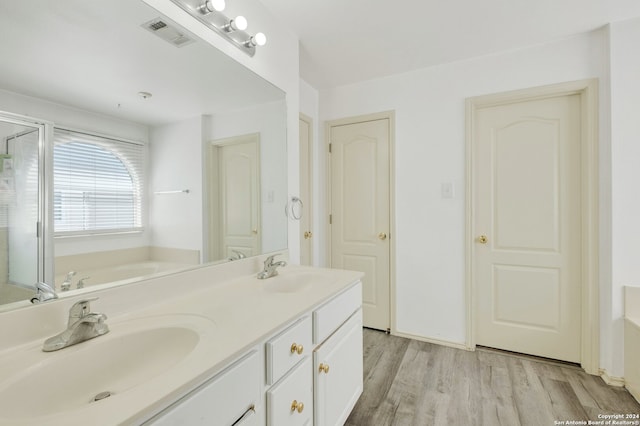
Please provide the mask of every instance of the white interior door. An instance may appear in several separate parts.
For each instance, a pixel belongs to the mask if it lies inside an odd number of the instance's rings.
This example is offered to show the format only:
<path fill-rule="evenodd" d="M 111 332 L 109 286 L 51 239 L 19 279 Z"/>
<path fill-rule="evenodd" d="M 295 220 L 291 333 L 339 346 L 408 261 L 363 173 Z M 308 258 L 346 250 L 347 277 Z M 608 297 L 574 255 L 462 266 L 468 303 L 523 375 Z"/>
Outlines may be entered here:
<path fill-rule="evenodd" d="M 240 252 L 247 256 L 253 256 L 260 253 L 260 192 L 259 149 L 258 135 L 250 135 L 237 138 L 232 142 L 219 145 L 218 152 L 220 231 L 220 252 L 223 257 L 238 257 L 236 252 Z"/>
<path fill-rule="evenodd" d="M 384 330 L 390 329 L 390 185 L 390 120 L 386 118 L 331 126 L 330 130 L 331 150 L 331 267 L 361 271 L 365 274 L 362 280 L 363 286 L 363 302 L 364 326 Z"/>
<path fill-rule="evenodd" d="M 474 121 L 473 229 L 475 233 L 473 252 L 474 278 L 476 285 L 475 304 L 476 344 L 573 362 L 580 362 L 581 337 L 581 224 L 580 139 L 581 135 L 580 98 L 577 94 L 478 108 Z"/>
<path fill-rule="evenodd" d="M 300 222 L 300 263 L 303 265 L 312 265 L 313 259 L 313 236 L 312 227 L 313 223 L 312 216 L 312 153 L 311 120 L 301 115 L 299 122 L 300 164 L 300 197 L 303 202 L 302 215 Z"/>

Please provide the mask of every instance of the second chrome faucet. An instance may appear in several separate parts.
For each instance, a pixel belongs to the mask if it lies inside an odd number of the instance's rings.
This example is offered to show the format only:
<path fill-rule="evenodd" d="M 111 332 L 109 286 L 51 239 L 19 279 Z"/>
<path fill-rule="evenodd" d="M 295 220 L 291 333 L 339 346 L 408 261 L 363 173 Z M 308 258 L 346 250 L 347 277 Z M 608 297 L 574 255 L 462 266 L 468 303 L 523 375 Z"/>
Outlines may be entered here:
<path fill-rule="evenodd" d="M 288 264 L 284 261 L 274 262 L 275 256 L 278 256 L 280 254 L 276 254 L 268 257 L 264 262 L 264 269 L 257 274 L 257 279 L 266 279 L 274 276 L 278 274 L 277 268 L 286 266 Z"/>

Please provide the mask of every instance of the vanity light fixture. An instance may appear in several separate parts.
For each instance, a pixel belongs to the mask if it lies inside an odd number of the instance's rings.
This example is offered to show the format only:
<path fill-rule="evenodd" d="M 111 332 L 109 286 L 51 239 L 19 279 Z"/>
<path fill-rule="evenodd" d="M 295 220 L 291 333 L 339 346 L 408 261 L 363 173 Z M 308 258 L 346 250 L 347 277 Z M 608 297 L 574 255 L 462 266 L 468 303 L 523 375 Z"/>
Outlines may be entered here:
<path fill-rule="evenodd" d="M 242 16 L 237 16 L 235 19 L 231 19 L 228 24 L 226 24 L 223 28 L 226 32 L 241 31 L 243 31 L 247 29 L 248 25 L 247 19 Z"/>
<path fill-rule="evenodd" d="M 248 25 L 246 18 L 240 16 L 230 19 L 222 13 L 225 7 L 225 0 L 170 0 L 175 4 L 212 30 L 213 30 L 250 56 L 254 56 L 257 46 L 264 46 L 266 43 L 266 36 L 262 33 L 256 33 L 254 36 L 246 32 Z"/>
<path fill-rule="evenodd" d="M 250 37 L 250 39 L 245 43 L 246 45 L 255 46 L 264 46 L 266 43 L 266 37 L 264 33 L 259 32 L 254 36 Z"/>
<path fill-rule="evenodd" d="M 213 12 L 215 11 L 220 12 L 224 10 L 226 6 L 225 0 L 206 0 L 202 6 L 200 7 L 205 8 L 206 8 L 207 12 Z"/>

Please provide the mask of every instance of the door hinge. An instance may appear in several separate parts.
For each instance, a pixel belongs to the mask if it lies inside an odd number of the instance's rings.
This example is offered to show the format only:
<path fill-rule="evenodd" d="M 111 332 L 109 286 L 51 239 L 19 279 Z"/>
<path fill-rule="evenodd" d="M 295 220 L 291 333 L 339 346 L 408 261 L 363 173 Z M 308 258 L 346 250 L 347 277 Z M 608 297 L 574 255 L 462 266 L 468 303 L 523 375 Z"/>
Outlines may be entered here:
<path fill-rule="evenodd" d="M 332 153 L 332 143 L 329 143 L 329 147 L 328 150 L 329 148 L 329 153 Z"/>
<path fill-rule="evenodd" d="M 332 224 L 332 214 L 330 214 L 329 217 L 329 224 Z"/>

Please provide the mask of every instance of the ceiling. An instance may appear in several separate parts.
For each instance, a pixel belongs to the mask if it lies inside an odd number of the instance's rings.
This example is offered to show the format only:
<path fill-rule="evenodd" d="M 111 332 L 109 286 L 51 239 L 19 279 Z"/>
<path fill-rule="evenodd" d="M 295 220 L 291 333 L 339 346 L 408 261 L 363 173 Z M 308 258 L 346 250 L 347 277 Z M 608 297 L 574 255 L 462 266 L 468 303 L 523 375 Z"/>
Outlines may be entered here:
<path fill-rule="evenodd" d="M 600 28 L 608 23 L 640 16 L 640 1 L 635 0 L 396 0 L 392 2 L 377 0 L 261 0 L 272 12 L 300 38 L 300 69 L 302 78 L 317 88 L 332 87 L 395 74 L 436 65 L 547 42 Z"/>
<path fill-rule="evenodd" d="M 102 2 L 95 0 L 31 0 L 27 1 L 0 1 L 0 89 L 148 125 L 176 122 L 199 115 L 246 108 L 284 98 L 284 93 L 212 46 L 196 38 L 141 1 L 113 0 Z M 141 25 L 159 17 L 170 26 L 194 39 L 192 43 L 177 47 L 161 39 Z M 137 92 L 149 92 L 154 96 L 144 99 Z M 14 112 L 29 115 L 34 113 L 20 110 Z"/>

